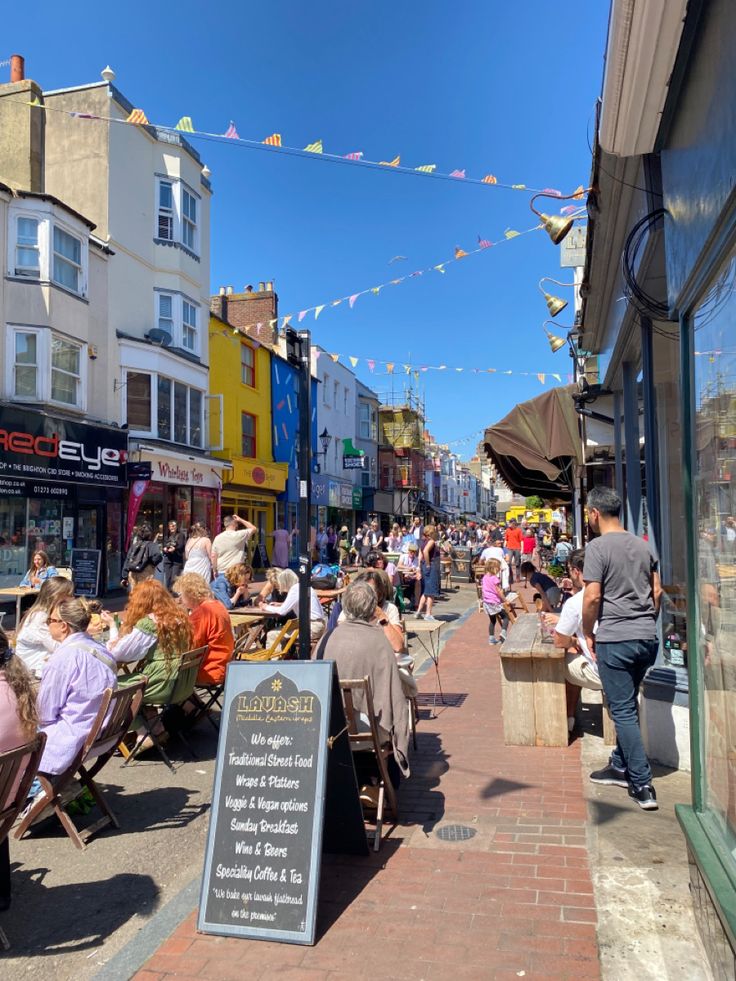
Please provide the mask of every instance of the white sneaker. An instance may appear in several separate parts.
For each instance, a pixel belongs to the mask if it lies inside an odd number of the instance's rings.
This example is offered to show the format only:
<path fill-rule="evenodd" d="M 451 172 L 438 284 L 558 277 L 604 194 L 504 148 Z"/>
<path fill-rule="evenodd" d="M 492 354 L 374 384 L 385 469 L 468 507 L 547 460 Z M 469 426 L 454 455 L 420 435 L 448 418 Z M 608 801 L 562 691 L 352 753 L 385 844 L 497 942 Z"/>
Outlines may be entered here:
<path fill-rule="evenodd" d="M 429 621 L 436 622 L 437 618 L 431 615 L 424 615 L 423 618 L 425 621 Z"/>

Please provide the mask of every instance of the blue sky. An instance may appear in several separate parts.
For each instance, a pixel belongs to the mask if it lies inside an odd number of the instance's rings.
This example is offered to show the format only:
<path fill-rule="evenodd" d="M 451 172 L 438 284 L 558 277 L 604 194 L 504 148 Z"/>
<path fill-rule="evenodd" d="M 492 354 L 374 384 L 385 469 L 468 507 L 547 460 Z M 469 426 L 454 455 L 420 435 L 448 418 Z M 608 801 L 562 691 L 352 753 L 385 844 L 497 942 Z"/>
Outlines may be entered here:
<path fill-rule="evenodd" d="M 232 118 L 241 137 L 258 140 L 277 130 L 287 145 L 301 147 L 320 137 L 329 153 L 363 152 L 368 160 L 390 160 L 398 154 L 407 166 L 434 162 L 442 173 L 464 168 L 471 177 L 494 173 L 500 181 L 571 191 L 588 178 L 590 163 L 587 135 L 600 86 L 608 9 L 606 0 L 529 0 L 507 4 L 497 0 L 374 2 L 271 0 L 267 2 L 158 4 L 135 1 L 119 7 L 42 3 L 43 31 L 17 6 L 4 13 L 2 59 L 17 51 L 26 57 L 27 74 L 47 89 L 95 81 L 107 62 L 117 71 L 116 86 L 154 122 L 173 125 L 185 113 L 201 131 L 223 132 Z M 328 302 L 452 257 L 455 245 L 475 249 L 478 235 L 496 242 L 507 228 L 524 229 L 533 225 L 528 193 L 412 176 L 194 139 L 213 175 L 211 287 L 275 280 L 282 313 Z M 547 310 L 535 284 L 543 274 L 568 281 L 569 273 L 559 268 L 559 252 L 541 231 L 451 265 L 444 276 L 435 272 L 359 299 L 353 310 L 327 307 L 312 328 L 314 340 L 329 350 L 361 358 L 356 373 L 377 391 L 402 391 L 407 376 L 370 374 L 363 358 L 464 367 L 466 371 L 425 372 L 420 377 L 431 431 L 441 441 L 458 440 L 498 420 L 518 402 L 541 392 L 536 372 L 567 374 L 570 362 L 564 350 L 553 356 L 541 328 Z M 534 377 L 473 374 L 474 367 L 533 371 Z M 454 447 L 467 456 L 475 444 Z M 409 259 L 388 265 L 395 254 Z M 557 319 L 570 325 L 567 311 Z"/>

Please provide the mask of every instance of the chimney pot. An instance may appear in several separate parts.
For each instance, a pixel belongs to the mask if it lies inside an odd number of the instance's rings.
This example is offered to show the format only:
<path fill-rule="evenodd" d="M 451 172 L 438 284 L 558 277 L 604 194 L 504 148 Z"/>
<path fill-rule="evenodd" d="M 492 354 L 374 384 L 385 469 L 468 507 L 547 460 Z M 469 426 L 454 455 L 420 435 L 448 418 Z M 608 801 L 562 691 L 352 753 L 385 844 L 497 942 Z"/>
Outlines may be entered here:
<path fill-rule="evenodd" d="M 226 289 L 226 293 L 228 296 L 233 294 L 233 288 L 230 284 Z"/>
<path fill-rule="evenodd" d="M 13 83 L 23 81 L 25 77 L 24 68 L 24 57 L 17 54 L 12 54 L 10 60 L 10 82 Z"/>
<path fill-rule="evenodd" d="M 265 290 L 265 282 L 261 281 L 260 283 L 259 281 L 259 292 L 264 292 Z"/>
<path fill-rule="evenodd" d="M 270 292 L 273 292 L 273 281 L 267 281 L 266 284 L 266 290 Z"/>
<path fill-rule="evenodd" d="M 224 286 L 220 286 L 219 289 L 219 295 L 221 296 L 225 295 L 225 288 Z"/>

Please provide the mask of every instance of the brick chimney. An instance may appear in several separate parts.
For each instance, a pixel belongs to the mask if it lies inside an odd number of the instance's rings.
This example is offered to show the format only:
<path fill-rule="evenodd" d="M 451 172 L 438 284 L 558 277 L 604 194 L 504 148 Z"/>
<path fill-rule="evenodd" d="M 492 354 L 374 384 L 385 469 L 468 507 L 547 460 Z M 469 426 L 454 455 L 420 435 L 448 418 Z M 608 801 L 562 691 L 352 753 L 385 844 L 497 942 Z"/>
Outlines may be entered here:
<path fill-rule="evenodd" d="M 218 294 L 210 298 L 210 311 L 234 328 L 238 328 L 244 333 L 256 340 L 269 346 L 275 346 L 277 342 L 277 325 L 269 326 L 269 322 L 278 318 L 278 297 L 271 282 L 259 284 L 257 292 L 248 286 L 242 293 L 234 293 L 228 289 L 222 288 Z M 261 324 L 260 331 L 257 324 Z"/>
<path fill-rule="evenodd" d="M 44 192 L 44 156 L 45 110 L 27 105 L 35 98 L 43 102 L 43 92 L 36 82 L 25 78 L 23 57 L 19 55 L 11 55 L 11 82 L 0 85 L 0 180 L 13 188 L 38 192 Z"/>

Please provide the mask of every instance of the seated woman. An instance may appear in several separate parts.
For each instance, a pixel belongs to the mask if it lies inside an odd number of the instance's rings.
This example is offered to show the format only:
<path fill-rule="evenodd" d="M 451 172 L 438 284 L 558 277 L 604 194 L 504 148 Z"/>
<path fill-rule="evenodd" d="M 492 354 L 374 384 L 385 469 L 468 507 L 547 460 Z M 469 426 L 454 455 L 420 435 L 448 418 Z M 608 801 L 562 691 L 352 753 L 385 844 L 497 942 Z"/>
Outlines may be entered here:
<path fill-rule="evenodd" d="M 41 670 L 58 643 L 52 636 L 48 626 L 48 618 L 52 609 L 59 605 L 62 601 L 73 597 L 74 587 L 72 582 L 62 577 L 56 576 L 46 580 L 42 585 L 33 605 L 23 616 L 18 626 L 15 644 L 16 653 L 31 673 L 40 674 Z"/>
<path fill-rule="evenodd" d="M 254 603 L 259 604 L 262 602 L 283 602 L 286 597 L 286 592 L 282 592 L 278 586 L 278 578 L 284 570 L 278 567 L 270 567 L 265 572 L 265 582 L 259 593 L 254 598 Z"/>
<path fill-rule="evenodd" d="M 40 589 L 44 582 L 53 577 L 58 576 L 57 569 L 52 565 L 46 551 L 38 550 L 33 555 L 31 565 L 18 586 Z"/>
<path fill-rule="evenodd" d="M 21 660 L 13 654 L 6 635 L 0 626 L 0 753 L 14 749 L 32 740 L 36 735 L 38 724 L 35 693 L 32 676 Z M 0 912 L 10 907 L 10 870 L 8 836 L 0 844 Z M 17 780 L 12 791 L 17 792 L 18 784 Z"/>
<path fill-rule="evenodd" d="M 370 680 L 375 714 L 380 739 L 385 743 L 391 743 L 394 757 L 389 760 L 389 775 L 396 786 L 401 775 L 408 776 L 410 772 L 408 759 L 409 713 L 394 653 L 383 632 L 377 628 L 375 621 L 377 598 L 375 590 L 364 576 L 350 583 L 343 595 L 343 608 L 347 619 L 337 627 L 326 642 L 325 659 L 334 660 L 340 679 L 359 679 L 367 676 Z M 356 703 L 356 711 L 364 713 L 365 705 Z"/>
<path fill-rule="evenodd" d="M 273 602 L 268 604 L 261 601 L 259 605 L 264 612 L 281 617 L 289 616 L 298 617 L 299 605 L 299 580 L 296 574 L 291 569 L 281 570 L 277 578 L 277 587 L 280 592 L 286 592 L 286 597 L 282 603 Z M 311 641 L 316 641 L 322 636 L 326 627 L 326 615 L 314 589 L 310 587 L 310 635 Z M 267 636 L 268 647 L 274 642 L 280 631 L 276 630 L 270 630 Z"/>
<path fill-rule="evenodd" d="M 229 614 L 221 602 L 213 597 L 213 592 L 203 577 L 195 573 L 185 573 L 174 582 L 174 590 L 179 596 L 182 605 L 190 611 L 190 619 L 193 631 L 192 648 L 207 646 L 208 650 L 197 677 L 197 685 L 219 685 L 224 682 L 227 665 L 232 658 L 235 644 Z"/>
<path fill-rule="evenodd" d="M 397 568 L 392 562 L 388 562 L 383 552 L 377 550 L 373 550 L 367 555 L 365 563 L 368 568 L 375 569 L 379 569 L 385 571 L 390 581 L 391 586 L 394 587 L 398 581 Z"/>
<path fill-rule="evenodd" d="M 419 556 L 419 545 L 412 535 L 404 551 L 400 554 L 397 566 L 397 572 L 403 585 L 409 588 L 413 583 L 413 593 L 414 607 L 418 606 L 421 594 L 422 579 Z"/>
<path fill-rule="evenodd" d="M 109 648 L 117 664 L 139 662 L 137 671 L 121 680 L 121 684 L 128 685 L 136 682 L 145 675 L 148 680 L 143 697 L 143 704 L 164 704 L 170 696 L 175 682 L 179 655 L 193 648 L 193 630 L 187 613 L 170 595 L 163 584 L 152 578 L 139 583 L 134 589 L 124 612 L 119 634 L 109 613 L 103 616 L 110 628 Z"/>
<path fill-rule="evenodd" d="M 382 628 L 385 635 L 395 653 L 403 653 L 405 649 L 405 639 L 401 624 L 401 617 L 398 609 L 394 603 L 390 601 L 393 590 L 387 574 L 381 569 L 369 568 L 357 577 L 370 583 L 376 593 L 377 601 L 375 621 Z M 338 623 L 343 623 L 348 618 L 344 608 L 338 617 Z"/>
<path fill-rule="evenodd" d="M 117 664 L 108 650 L 87 633 L 90 617 L 88 606 L 83 599 L 72 598 L 61 601 L 48 616 L 48 626 L 52 636 L 58 645 L 43 669 L 37 700 L 37 707 L 40 730 L 46 733 L 47 740 L 38 771 L 53 780 L 54 776 L 62 773 L 68 768 L 83 745 L 102 702 L 103 692 L 108 688 L 116 689 Z"/>
<path fill-rule="evenodd" d="M 541 591 L 533 596 L 540 599 L 543 611 L 548 612 L 553 612 L 559 607 L 562 595 L 560 588 L 552 578 L 544 573 L 539 572 L 531 562 L 523 562 L 520 570 L 522 575 L 527 578 L 529 584 Z"/>
<path fill-rule="evenodd" d="M 233 566 L 223 573 L 218 573 L 211 584 L 211 591 L 215 599 L 219 601 L 227 610 L 245 605 L 250 602 L 250 595 L 249 586 L 253 573 L 252 566 L 241 563 Z"/>

